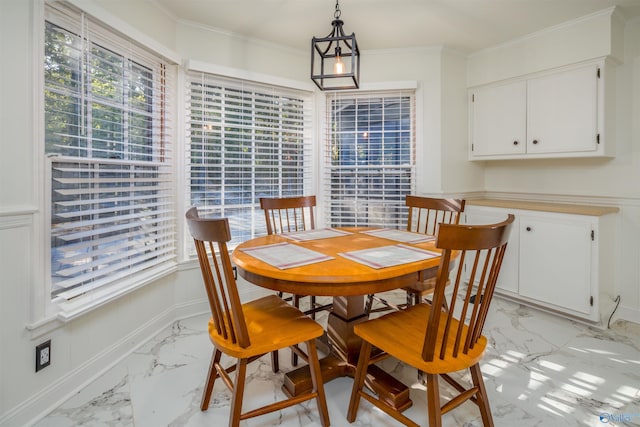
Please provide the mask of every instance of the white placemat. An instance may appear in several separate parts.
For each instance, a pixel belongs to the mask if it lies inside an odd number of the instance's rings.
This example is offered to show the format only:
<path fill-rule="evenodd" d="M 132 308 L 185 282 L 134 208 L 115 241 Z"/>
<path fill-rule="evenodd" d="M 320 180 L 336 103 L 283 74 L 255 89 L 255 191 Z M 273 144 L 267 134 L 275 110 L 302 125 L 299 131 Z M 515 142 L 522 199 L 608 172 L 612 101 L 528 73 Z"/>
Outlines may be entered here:
<path fill-rule="evenodd" d="M 241 249 L 240 250 L 251 256 L 280 269 L 286 269 L 311 264 L 325 261 L 333 259 L 333 257 L 302 247 L 284 242 L 280 243 Z"/>
<path fill-rule="evenodd" d="M 381 229 L 363 231 L 364 234 L 368 234 L 383 238 L 400 242 L 405 243 L 420 243 L 435 240 L 434 236 L 427 235 L 419 233 L 412 232 L 386 228 Z"/>
<path fill-rule="evenodd" d="M 323 229 L 317 229 L 291 233 L 286 233 L 282 234 L 282 236 L 295 241 L 306 241 L 337 237 L 352 234 L 352 233 L 344 231 L 331 228 L 325 228 Z"/>
<path fill-rule="evenodd" d="M 385 246 L 342 253 L 338 254 L 350 260 L 378 269 L 419 261 L 441 256 L 439 253 L 425 250 L 409 246 L 398 244 L 399 245 Z"/>

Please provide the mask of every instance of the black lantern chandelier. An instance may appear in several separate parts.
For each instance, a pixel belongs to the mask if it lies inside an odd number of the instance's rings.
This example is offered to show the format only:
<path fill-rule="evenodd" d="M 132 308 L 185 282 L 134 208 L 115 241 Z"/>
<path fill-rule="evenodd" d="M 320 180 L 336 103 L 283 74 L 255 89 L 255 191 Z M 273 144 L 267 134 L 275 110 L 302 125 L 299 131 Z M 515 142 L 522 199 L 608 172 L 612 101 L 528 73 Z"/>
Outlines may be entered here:
<path fill-rule="evenodd" d="M 360 67 L 360 55 L 354 33 L 348 36 L 343 31 L 343 22 L 340 18 L 341 12 L 337 0 L 332 25 L 333 29 L 328 36 L 321 38 L 313 37 L 311 47 L 311 78 L 321 90 L 332 90 L 359 89 Z"/>

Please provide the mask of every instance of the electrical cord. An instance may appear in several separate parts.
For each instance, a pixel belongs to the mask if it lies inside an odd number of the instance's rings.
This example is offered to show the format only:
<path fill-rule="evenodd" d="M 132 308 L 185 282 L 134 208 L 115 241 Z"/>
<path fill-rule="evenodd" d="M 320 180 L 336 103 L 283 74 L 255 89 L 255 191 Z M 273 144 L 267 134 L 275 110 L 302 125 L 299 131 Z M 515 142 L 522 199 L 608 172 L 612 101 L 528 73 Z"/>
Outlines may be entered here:
<path fill-rule="evenodd" d="M 621 299 L 620 295 L 618 295 L 615 299 L 616 304 L 608 320 L 608 324 L 607 325 L 608 329 L 610 329 L 610 323 L 612 318 L 620 303 Z"/>

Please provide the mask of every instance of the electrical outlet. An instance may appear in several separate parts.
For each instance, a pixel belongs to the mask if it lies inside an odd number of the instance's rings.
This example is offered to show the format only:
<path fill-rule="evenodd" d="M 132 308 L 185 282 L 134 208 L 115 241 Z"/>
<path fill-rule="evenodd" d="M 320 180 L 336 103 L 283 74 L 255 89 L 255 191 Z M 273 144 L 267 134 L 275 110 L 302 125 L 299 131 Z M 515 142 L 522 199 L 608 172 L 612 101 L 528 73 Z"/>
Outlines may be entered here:
<path fill-rule="evenodd" d="M 47 341 L 40 344 L 36 346 L 36 366 L 35 368 L 37 372 L 46 367 L 50 365 L 51 361 L 51 340 L 47 340 Z"/>

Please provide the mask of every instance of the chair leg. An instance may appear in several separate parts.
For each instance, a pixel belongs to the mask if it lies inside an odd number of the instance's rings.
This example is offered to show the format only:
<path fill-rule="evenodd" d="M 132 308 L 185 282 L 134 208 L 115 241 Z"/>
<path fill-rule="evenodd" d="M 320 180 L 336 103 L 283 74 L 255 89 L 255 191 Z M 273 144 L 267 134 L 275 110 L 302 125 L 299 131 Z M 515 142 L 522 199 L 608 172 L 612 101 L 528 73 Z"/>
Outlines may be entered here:
<path fill-rule="evenodd" d="M 229 421 L 229 427 L 239 427 L 245 384 L 246 368 L 247 370 L 248 359 L 239 359 L 237 362 L 237 367 L 236 378 L 233 390 L 231 406 L 231 411 Z"/>
<path fill-rule="evenodd" d="M 395 310 L 399 310 L 403 306 L 402 304 L 398 305 L 392 303 L 379 296 L 377 296 L 374 294 L 369 294 L 366 301 L 365 306 L 365 313 L 368 317 L 372 311 L 374 311 L 372 307 L 375 300 L 379 301 L 384 307 L 376 308 L 375 312 L 382 311 Z"/>
<path fill-rule="evenodd" d="M 349 423 L 353 423 L 355 421 L 360 401 L 360 393 L 363 389 L 368 367 L 371 349 L 371 344 L 363 340 L 361 348 L 358 362 L 354 379 L 352 391 L 348 410 L 347 419 Z"/>
<path fill-rule="evenodd" d="M 365 312 L 368 318 L 369 314 L 370 315 L 373 303 L 374 297 L 373 299 L 373 294 L 368 294 L 367 297 L 365 308 Z"/>
<path fill-rule="evenodd" d="M 324 387 L 318 355 L 315 340 L 306 341 L 307 346 L 308 362 L 312 380 L 313 389 L 317 394 L 316 400 L 320 417 L 321 425 L 324 427 L 328 427 L 330 423 L 329 415 L 326 400 L 326 396 L 324 391 Z"/>
<path fill-rule="evenodd" d="M 431 427 L 442 427 L 442 418 L 440 402 L 440 397 L 438 379 L 438 375 L 425 373 L 427 389 L 427 402 L 429 425 Z"/>
<path fill-rule="evenodd" d="M 494 426 L 487 394 L 479 364 L 476 364 L 470 367 L 473 384 L 478 388 L 478 392 L 476 393 L 477 403 L 478 407 L 479 407 L 484 427 L 492 427 Z"/>
<path fill-rule="evenodd" d="M 277 373 L 279 370 L 279 358 L 278 351 L 276 350 L 271 353 L 271 355 L 272 369 L 273 373 Z"/>
<path fill-rule="evenodd" d="M 312 309 L 316 308 L 316 297 L 314 296 L 310 296 L 310 309 Z M 314 312 L 313 311 L 310 315 L 311 318 L 315 320 L 316 316 L 316 313 Z"/>
<path fill-rule="evenodd" d="M 222 353 L 218 350 L 214 348 L 212 355 L 209 368 L 207 379 L 204 386 L 202 398 L 200 407 L 202 411 L 207 411 L 211 397 L 212 391 L 214 387 L 215 380 L 217 377 L 217 371 L 215 365 L 220 361 Z"/>
<path fill-rule="evenodd" d="M 298 366 L 298 355 L 294 352 L 292 350 L 291 355 L 291 365 L 294 367 Z M 293 294 L 293 306 L 299 309 L 300 307 L 300 301 L 301 297 L 298 295 Z"/>

